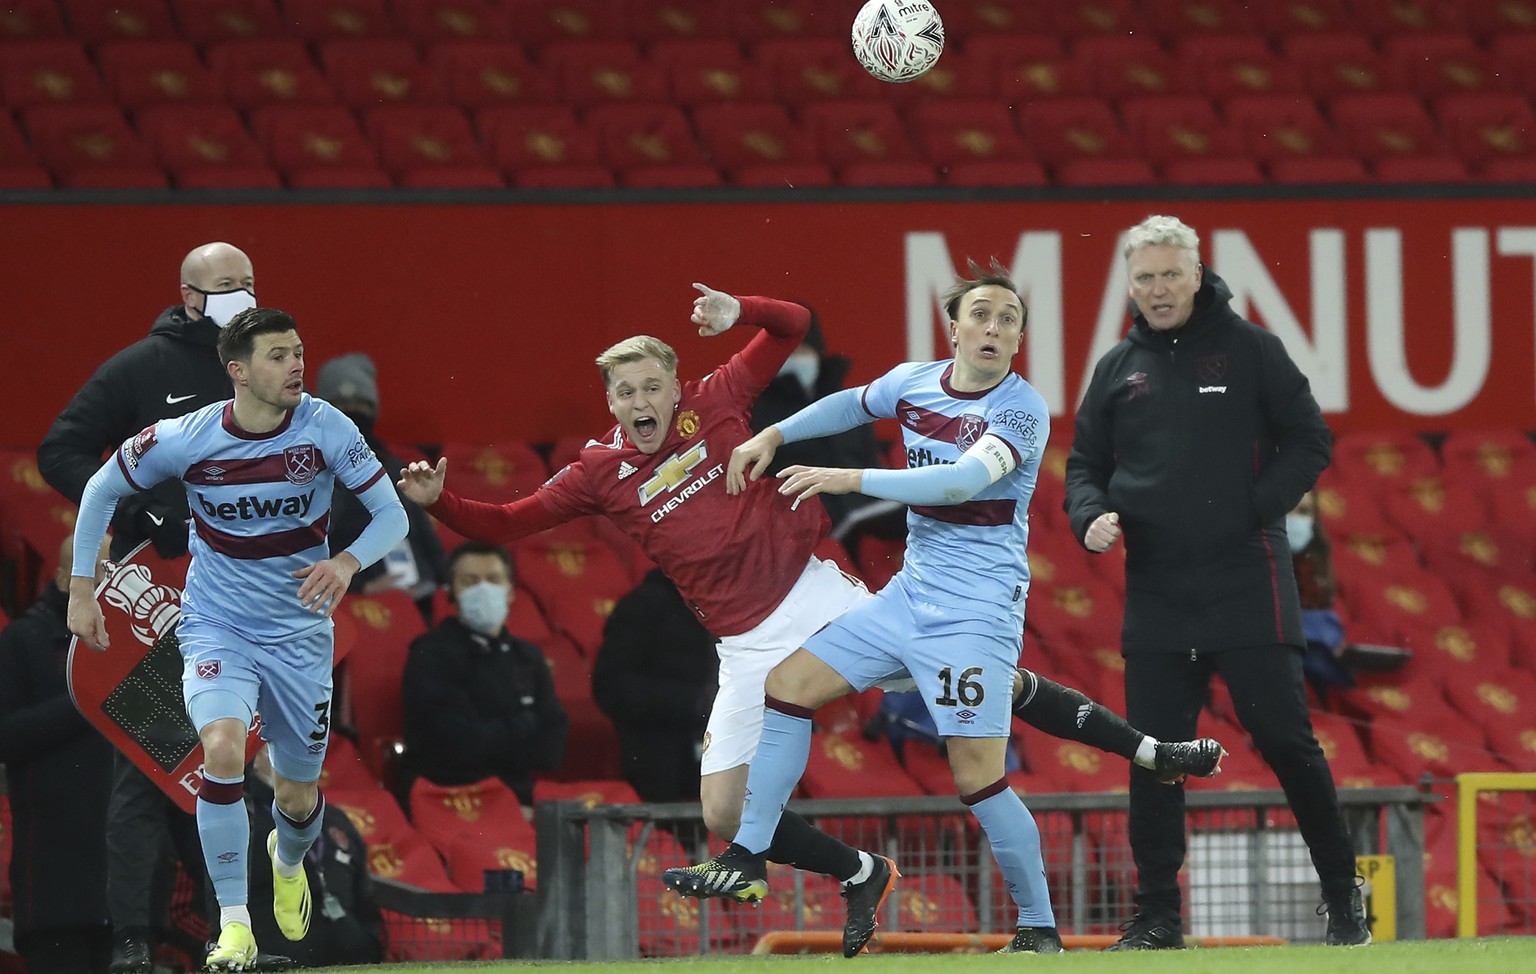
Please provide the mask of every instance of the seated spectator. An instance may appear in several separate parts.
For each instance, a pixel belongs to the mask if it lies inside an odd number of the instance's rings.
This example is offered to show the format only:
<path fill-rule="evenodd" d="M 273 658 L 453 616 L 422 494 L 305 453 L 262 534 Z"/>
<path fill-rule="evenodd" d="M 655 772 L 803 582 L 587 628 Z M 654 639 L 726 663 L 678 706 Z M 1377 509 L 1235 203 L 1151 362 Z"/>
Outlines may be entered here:
<path fill-rule="evenodd" d="M 383 558 L 354 575 L 349 591 L 368 594 L 396 588 L 409 592 L 430 624 L 433 594 L 447 577 L 445 553 L 426 512 L 402 495 L 409 524 L 406 538 Z M 335 357 L 319 370 L 314 393 L 351 418 L 393 482 L 398 482 L 404 464 L 375 433 L 379 404 L 375 365 L 366 354 L 354 353 Z M 349 490 L 336 490 L 331 513 L 330 550 L 335 554 L 350 545 L 370 521 L 367 510 Z"/>
<path fill-rule="evenodd" d="M 107 971 L 112 938 L 106 902 L 105 841 L 106 811 L 112 778 L 113 748 L 78 712 L 69 694 L 65 672 L 71 637 L 65 621 L 73 554 L 71 537 L 64 539 L 55 578 L 36 602 L 0 632 L 0 762 L 4 762 L 13 818 L 13 845 L 10 866 L 15 946 L 33 974 Z M 101 557 L 106 558 L 108 541 L 103 543 Z"/>
<path fill-rule="evenodd" d="M 1286 517 L 1287 538 L 1291 549 L 1301 608 L 1303 633 L 1307 643 L 1303 658 L 1304 674 L 1316 693 L 1324 697 L 1330 687 L 1353 687 L 1355 670 L 1382 671 L 1399 668 L 1411 655 L 1409 651 L 1394 647 L 1352 645 L 1347 640 L 1343 623 L 1334 607 L 1337 589 L 1331 554 L 1331 542 L 1319 519 L 1315 492 L 1309 491 Z"/>
<path fill-rule="evenodd" d="M 593 699 L 615 726 L 620 745 L 622 776 L 646 802 L 698 801 L 702 741 L 718 685 L 718 659 L 714 638 L 688 608 L 672 580 L 660 569 L 652 569 L 638 586 L 618 601 L 605 625 L 603 639 L 594 664 L 592 678 Z"/>
<path fill-rule="evenodd" d="M 512 557 L 503 547 L 468 541 L 456 548 L 447 561 L 449 593 L 457 613 L 414 641 L 404 669 L 402 690 L 406 776 L 422 775 L 438 785 L 467 784 L 493 776 L 501 778 L 527 807 L 532 807 L 532 774 L 561 767 L 569 720 L 556 696 L 548 662 L 538 646 L 509 634 L 504 624 L 514 595 Z"/>
<path fill-rule="evenodd" d="M 273 915 L 273 883 L 267 848 L 268 835 L 273 829 L 273 774 L 267 748 L 263 748 L 251 762 L 251 774 L 246 775 L 246 802 L 251 818 L 249 906 L 256 940 L 303 967 L 375 964 L 383 960 L 383 920 L 378 906 L 373 899 L 366 844 L 344 812 L 328 804 L 323 811 L 323 829 L 306 856 L 305 872 L 311 892 L 312 911 L 309 932 L 301 941 L 290 941 L 281 935 Z"/>
<path fill-rule="evenodd" d="M 775 379 L 765 388 L 754 404 L 751 420 L 753 431 L 759 431 L 793 414 L 813 402 L 842 389 L 852 362 L 844 356 L 825 355 L 825 339 L 813 310 L 810 328 L 802 344 L 791 354 Z M 871 426 L 860 426 L 839 434 L 781 445 L 766 473 L 770 476 L 789 466 L 800 465 L 864 468 L 883 466 Z M 905 506 L 859 494 L 819 495 L 830 518 L 832 536 L 843 541 L 868 529 L 889 540 L 905 538 Z"/>

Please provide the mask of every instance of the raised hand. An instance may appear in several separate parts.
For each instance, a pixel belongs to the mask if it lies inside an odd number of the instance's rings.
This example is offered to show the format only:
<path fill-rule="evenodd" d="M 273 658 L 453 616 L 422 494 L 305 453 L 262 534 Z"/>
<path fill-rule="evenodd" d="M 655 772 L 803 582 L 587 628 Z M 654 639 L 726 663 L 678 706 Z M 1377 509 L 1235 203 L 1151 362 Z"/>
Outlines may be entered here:
<path fill-rule="evenodd" d="M 784 469 L 777 476 L 785 482 L 779 487 L 779 493 L 796 498 L 790 509 L 797 509 L 799 503 L 816 494 L 844 494 L 857 492 L 862 484 L 862 469 L 818 467 L 797 465 Z"/>
<path fill-rule="evenodd" d="M 695 282 L 693 286 L 703 295 L 694 300 L 691 321 L 699 326 L 698 333 L 706 337 L 721 334 L 737 322 L 741 312 L 740 302 L 733 296 L 727 293 L 715 290 L 703 284 Z"/>
<path fill-rule="evenodd" d="M 778 446 L 782 445 L 783 438 L 776 426 L 770 426 L 733 450 L 728 464 L 726 489 L 728 495 L 735 495 L 745 491 L 748 481 L 758 481 L 774 458 Z"/>
<path fill-rule="evenodd" d="M 404 467 L 397 486 L 405 496 L 423 508 L 437 502 L 443 488 L 446 474 L 447 457 L 439 458 L 435 469 L 427 461 L 417 460 Z"/>

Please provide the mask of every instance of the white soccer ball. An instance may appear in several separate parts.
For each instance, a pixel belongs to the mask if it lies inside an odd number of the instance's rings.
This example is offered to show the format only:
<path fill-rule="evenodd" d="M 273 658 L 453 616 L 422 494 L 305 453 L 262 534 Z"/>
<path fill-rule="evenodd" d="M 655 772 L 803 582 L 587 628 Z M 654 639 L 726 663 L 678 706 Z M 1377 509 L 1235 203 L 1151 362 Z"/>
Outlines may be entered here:
<path fill-rule="evenodd" d="M 897 83 L 911 81 L 922 75 L 938 61 L 944 47 L 944 28 L 939 14 L 932 4 L 923 0 L 868 0 L 857 14 L 852 27 L 852 47 L 858 61 L 874 77 L 883 81 Z"/>

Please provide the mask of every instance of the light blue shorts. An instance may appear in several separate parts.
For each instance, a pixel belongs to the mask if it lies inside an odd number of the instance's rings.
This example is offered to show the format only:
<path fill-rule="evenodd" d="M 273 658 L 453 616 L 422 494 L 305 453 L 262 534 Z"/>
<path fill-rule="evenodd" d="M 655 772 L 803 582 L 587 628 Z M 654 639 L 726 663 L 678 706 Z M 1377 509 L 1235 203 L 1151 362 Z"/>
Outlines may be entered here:
<path fill-rule="evenodd" d="M 904 669 L 910 672 L 942 737 L 996 738 L 1009 735 L 1014 673 L 1022 651 L 1022 629 L 1009 619 L 990 619 L 910 598 L 898 581 L 891 582 L 873 598 L 861 602 L 807 640 L 804 648 L 832 667 L 859 692 Z"/>
<path fill-rule="evenodd" d="M 274 772 L 289 780 L 306 782 L 318 779 L 328 743 L 332 691 L 333 629 L 328 625 L 315 632 L 273 645 L 255 643 L 220 625 L 183 617 L 177 629 L 184 666 L 182 681 L 187 714 L 198 731 L 214 720 L 233 717 L 250 725 L 255 714 L 261 714 L 261 738 L 269 743 Z"/>

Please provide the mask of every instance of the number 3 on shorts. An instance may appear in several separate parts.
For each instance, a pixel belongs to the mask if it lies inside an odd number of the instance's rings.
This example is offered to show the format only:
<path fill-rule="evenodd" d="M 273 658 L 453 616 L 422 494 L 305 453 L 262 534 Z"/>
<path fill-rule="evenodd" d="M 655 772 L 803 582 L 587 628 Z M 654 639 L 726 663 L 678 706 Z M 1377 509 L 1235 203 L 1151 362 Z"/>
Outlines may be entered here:
<path fill-rule="evenodd" d="M 328 734 L 330 700 L 325 700 L 315 705 L 317 730 L 310 733 L 309 738 L 314 741 L 324 741 Z"/>
<path fill-rule="evenodd" d="M 946 667 L 937 673 L 942 684 L 942 694 L 933 701 L 938 705 L 952 708 L 962 704 L 969 708 L 977 708 L 985 698 L 985 690 L 978 679 L 984 671 L 981 666 L 972 666 L 962 671 L 952 687 L 953 676 L 951 667 Z"/>

